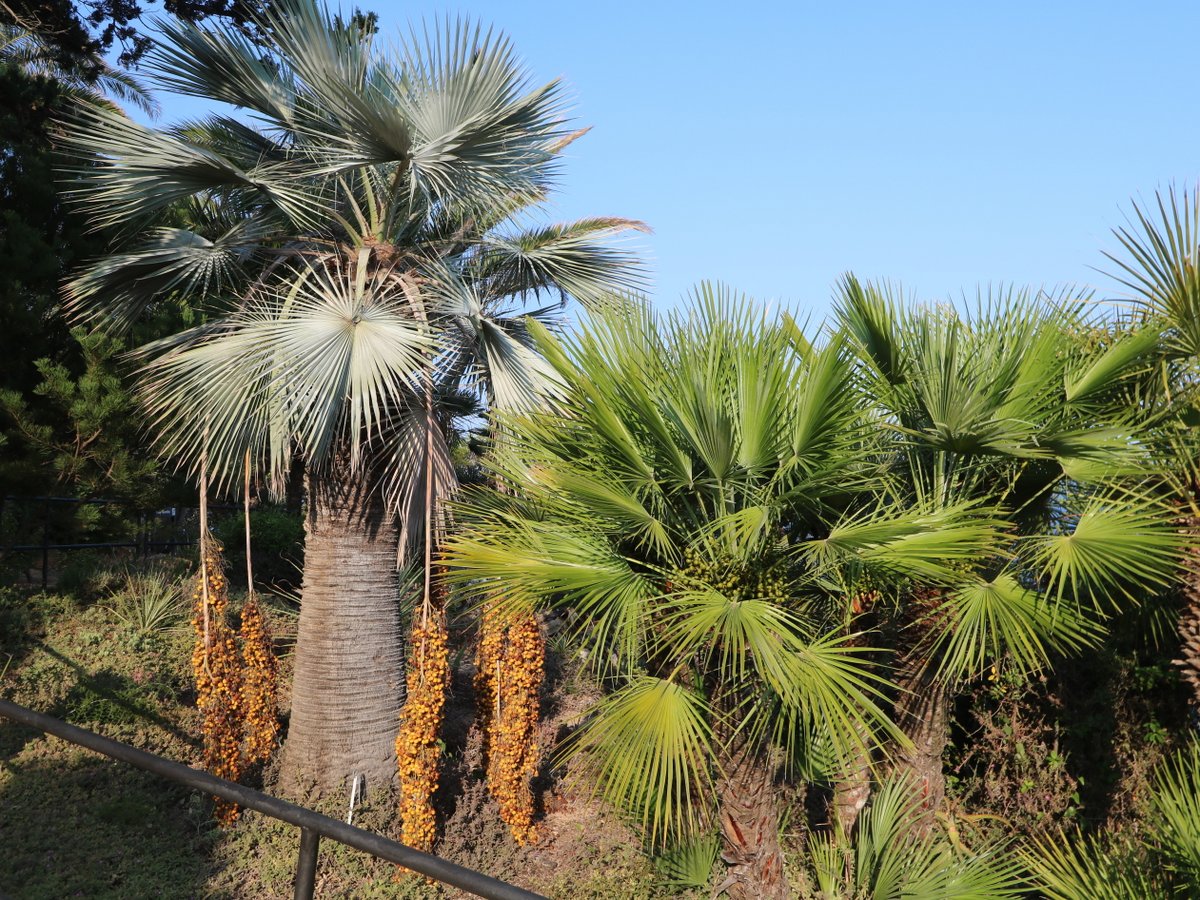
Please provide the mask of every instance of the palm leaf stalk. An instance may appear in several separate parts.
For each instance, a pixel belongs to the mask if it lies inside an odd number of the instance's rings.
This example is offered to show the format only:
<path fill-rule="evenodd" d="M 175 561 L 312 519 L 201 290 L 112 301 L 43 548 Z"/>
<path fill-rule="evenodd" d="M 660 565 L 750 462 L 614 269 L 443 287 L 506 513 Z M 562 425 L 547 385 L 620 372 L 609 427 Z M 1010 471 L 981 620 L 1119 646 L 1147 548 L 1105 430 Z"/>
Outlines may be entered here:
<path fill-rule="evenodd" d="M 305 563 L 290 726 L 283 763 L 283 782 L 335 788 L 362 774 L 375 786 L 392 780 L 403 674 L 398 565 L 425 555 L 425 516 L 456 488 L 447 438 L 466 397 L 516 409 L 536 405 L 553 384 L 529 337 L 529 319 L 553 320 L 567 298 L 598 306 L 639 284 L 637 259 L 610 239 L 641 224 L 611 217 L 529 228 L 530 217 L 552 188 L 558 154 L 567 141 L 560 84 L 531 85 L 505 36 L 461 21 L 413 33 L 390 49 L 334 16 L 317 0 L 285 0 L 271 5 L 254 24 L 270 41 L 266 55 L 233 27 L 164 20 L 143 69 L 152 86 L 242 109 L 169 128 L 149 129 L 105 108 L 81 110 L 66 124 L 67 190 L 97 226 L 114 234 L 113 252 L 84 268 L 71 282 L 71 311 L 100 327 L 123 329 L 162 305 L 186 301 L 198 307 L 201 325 L 141 349 L 140 391 L 162 451 L 194 474 L 206 449 L 215 488 L 234 488 L 247 454 L 264 485 L 280 493 L 295 462 L 304 467 L 308 501 Z M 191 225 L 180 228 L 172 212 L 184 207 Z M 431 412 L 423 400 L 431 382 L 436 400 Z"/>
<path fill-rule="evenodd" d="M 557 412 L 502 416 L 503 435 L 491 465 L 510 490 L 473 489 L 456 508 L 457 531 L 446 540 L 451 578 L 517 614 L 550 607 L 571 610 L 575 637 L 607 691 L 564 753 L 590 775 L 602 795 L 638 823 L 651 847 L 686 846 L 719 830 L 730 871 L 724 890 L 739 898 L 787 896 L 780 828 L 786 781 L 825 776 L 844 760 L 898 735 L 884 712 L 886 683 L 871 661 L 870 645 L 856 642 L 848 586 L 873 583 L 885 588 L 920 580 L 943 584 L 956 576 L 955 562 L 992 549 L 999 537 L 988 515 L 964 504 L 906 511 L 887 501 L 888 468 L 853 390 L 853 364 L 840 338 L 817 348 L 725 288 L 702 285 L 686 309 L 661 320 L 648 313 L 596 316 L 583 332 L 560 342 L 543 333 L 538 340 L 560 383 Z"/>

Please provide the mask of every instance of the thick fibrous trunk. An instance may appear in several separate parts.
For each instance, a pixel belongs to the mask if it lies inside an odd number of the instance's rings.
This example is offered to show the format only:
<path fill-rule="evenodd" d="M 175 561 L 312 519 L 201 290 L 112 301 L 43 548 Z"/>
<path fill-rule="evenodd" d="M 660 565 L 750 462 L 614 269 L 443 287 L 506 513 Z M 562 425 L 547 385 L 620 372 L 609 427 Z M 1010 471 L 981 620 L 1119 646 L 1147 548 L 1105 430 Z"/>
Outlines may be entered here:
<path fill-rule="evenodd" d="M 951 697 L 949 689 L 934 677 L 929 667 L 910 662 L 900 668 L 898 682 L 901 692 L 896 704 L 896 720 L 913 746 L 902 749 L 897 755 L 897 769 L 912 779 L 924 823 L 931 824 L 935 813 L 941 808 L 945 794 L 945 777 L 943 769 L 943 756 L 949 736 L 949 710 Z"/>
<path fill-rule="evenodd" d="M 848 837 L 852 834 L 859 815 L 868 802 L 872 790 L 871 771 L 871 755 L 864 745 L 847 762 L 844 770 L 834 783 L 832 807 L 833 823 L 841 835 Z"/>
<path fill-rule="evenodd" d="M 1180 656 L 1173 663 L 1180 668 L 1181 679 L 1190 687 L 1192 707 L 1200 710 L 1200 551 L 1195 548 L 1196 539 L 1200 536 L 1200 518 L 1188 517 L 1183 523 L 1193 546 L 1189 551 L 1186 562 L 1180 574 L 1183 605 L 1179 615 L 1178 630 L 1180 641 Z"/>
<path fill-rule="evenodd" d="M 396 526 L 378 491 L 372 491 L 342 463 L 310 481 L 303 580 L 290 722 L 283 763 L 283 784 L 288 788 L 313 783 L 322 788 L 340 788 L 356 775 L 364 775 L 369 788 L 385 785 L 395 777 L 395 743 L 402 692 L 403 658 L 399 611 L 399 584 L 396 569 Z"/>
<path fill-rule="evenodd" d="M 732 900 L 785 900 L 791 895 L 783 868 L 784 859 L 779 837 L 780 817 L 780 795 L 775 784 L 774 767 L 760 754 L 743 749 L 726 763 L 719 785 L 719 821 L 723 842 L 723 858 L 730 867 L 728 876 L 721 887 Z"/>

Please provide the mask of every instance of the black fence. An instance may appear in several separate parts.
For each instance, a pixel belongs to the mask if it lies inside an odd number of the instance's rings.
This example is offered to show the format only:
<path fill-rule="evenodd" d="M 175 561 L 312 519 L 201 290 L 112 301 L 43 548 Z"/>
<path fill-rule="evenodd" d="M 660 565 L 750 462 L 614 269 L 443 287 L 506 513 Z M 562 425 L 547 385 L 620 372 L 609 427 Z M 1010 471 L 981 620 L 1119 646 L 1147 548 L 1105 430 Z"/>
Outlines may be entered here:
<path fill-rule="evenodd" d="M 79 551 L 126 552 L 139 558 L 197 544 L 199 533 L 197 509 L 190 507 L 178 507 L 149 511 L 135 508 L 134 504 L 125 501 L 48 496 L 24 497 L 8 495 L 0 497 L 0 553 L 6 558 L 21 554 L 38 563 L 42 589 L 48 587 L 52 553 Z M 78 512 L 84 508 L 111 513 L 109 525 L 102 521 L 89 528 L 81 527 Z M 237 510 L 241 507 L 229 505 L 209 505 L 213 511 Z"/>
<path fill-rule="evenodd" d="M 113 740 L 7 701 L 0 700 L 0 715 L 91 750 L 298 827 L 301 831 L 294 886 L 295 900 L 310 900 L 314 893 L 320 837 L 330 838 L 448 885 L 489 900 L 547 900 L 541 896 L 499 880 L 288 802 Z"/>

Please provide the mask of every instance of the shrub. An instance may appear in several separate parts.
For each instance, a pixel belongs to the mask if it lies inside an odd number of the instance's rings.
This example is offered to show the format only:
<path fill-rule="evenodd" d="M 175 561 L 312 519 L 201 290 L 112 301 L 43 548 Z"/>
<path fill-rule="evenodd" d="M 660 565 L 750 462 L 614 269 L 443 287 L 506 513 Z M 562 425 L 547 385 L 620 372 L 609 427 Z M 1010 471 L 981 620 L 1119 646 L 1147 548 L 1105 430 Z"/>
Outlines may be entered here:
<path fill-rule="evenodd" d="M 304 534 L 302 517 L 277 506 L 262 506 L 250 512 L 253 568 L 256 584 L 292 588 L 298 587 L 298 577 L 302 567 Z M 245 542 L 244 519 L 240 514 L 228 518 L 218 524 L 214 533 L 223 546 L 232 579 L 239 583 L 245 572 Z"/>

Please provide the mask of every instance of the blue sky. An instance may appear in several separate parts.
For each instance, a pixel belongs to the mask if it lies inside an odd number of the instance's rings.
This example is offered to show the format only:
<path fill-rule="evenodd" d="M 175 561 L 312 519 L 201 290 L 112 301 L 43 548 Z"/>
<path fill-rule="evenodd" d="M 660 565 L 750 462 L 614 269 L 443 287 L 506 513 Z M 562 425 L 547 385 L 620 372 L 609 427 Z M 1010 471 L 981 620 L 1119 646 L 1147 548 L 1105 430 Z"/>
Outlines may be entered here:
<path fill-rule="evenodd" d="M 649 258 L 656 306 L 669 306 L 698 279 L 720 279 L 760 299 L 823 315 L 840 272 L 897 280 L 924 300 L 942 300 L 997 281 L 1036 285 L 1085 284 L 1113 297 L 1117 286 L 1090 267 L 1106 266 L 1100 251 L 1116 249 L 1109 230 L 1122 222 L 1132 197 L 1151 198 L 1156 187 L 1192 185 L 1200 171 L 1200 118 L 1195 114 L 1195 35 L 1200 29 L 1200 6 L 1182 3 L 901 3 L 815 4 L 606 2 L 602 3 L 489 2 L 402 4 L 359 0 L 380 13 L 385 34 L 412 19 L 467 15 L 506 30 L 537 80 L 562 77 L 570 88 L 576 120 L 594 131 L 571 147 L 551 215 L 556 219 L 607 213 L 643 219 L 655 232 L 637 242 Z M 167 120 L 181 106 L 163 97 Z"/>

